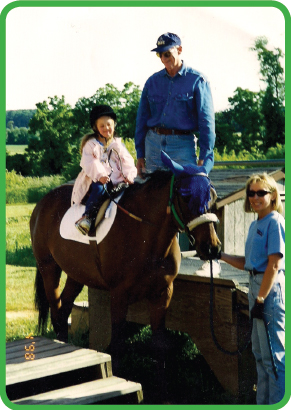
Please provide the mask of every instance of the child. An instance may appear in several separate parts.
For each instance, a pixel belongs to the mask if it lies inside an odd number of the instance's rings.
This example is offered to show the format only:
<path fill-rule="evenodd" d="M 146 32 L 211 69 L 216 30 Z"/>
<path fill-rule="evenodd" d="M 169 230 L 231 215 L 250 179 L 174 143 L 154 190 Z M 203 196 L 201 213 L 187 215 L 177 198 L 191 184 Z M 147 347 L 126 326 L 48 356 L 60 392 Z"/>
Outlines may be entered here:
<path fill-rule="evenodd" d="M 114 187 L 122 182 L 132 184 L 137 174 L 137 170 L 134 164 L 134 160 L 120 140 L 115 134 L 115 125 L 116 115 L 110 106 L 104 105 L 99 105 L 92 108 L 90 115 L 90 122 L 94 133 L 86 135 L 82 139 L 80 148 L 82 155 L 80 165 L 82 169 L 75 182 L 72 195 L 72 202 L 79 205 L 91 186 L 91 192 L 87 201 L 85 211 L 83 215 L 75 224 L 76 228 L 84 235 L 88 234 L 92 223 L 95 218 L 102 203 L 107 196 L 107 193 L 105 189 L 110 181 Z"/>
<path fill-rule="evenodd" d="M 257 212 L 258 218 L 250 226 L 245 248 L 245 257 L 230 255 L 222 253 L 221 259 L 239 269 L 244 269 L 250 272 L 249 287 L 249 300 L 250 316 L 253 321 L 252 338 L 252 350 L 256 360 L 257 374 L 257 404 L 272 404 L 277 403 L 283 399 L 285 391 L 285 221 L 282 215 L 282 205 L 275 180 L 265 173 L 258 175 L 253 175 L 248 181 L 246 187 L 245 212 Z"/>

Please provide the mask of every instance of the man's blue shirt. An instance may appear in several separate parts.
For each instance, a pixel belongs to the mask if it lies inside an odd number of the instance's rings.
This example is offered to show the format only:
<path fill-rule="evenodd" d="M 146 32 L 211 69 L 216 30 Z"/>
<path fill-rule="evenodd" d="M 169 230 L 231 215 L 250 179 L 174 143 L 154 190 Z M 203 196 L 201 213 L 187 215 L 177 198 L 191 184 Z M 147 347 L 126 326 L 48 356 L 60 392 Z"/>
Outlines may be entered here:
<path fill-rule="evenodd" d="M 170 129 L 189 130 L 193 130 L 193 132 L 199 132 L 200 159 L 206 159 L 209 155 L 213 161 L 213 151 L 215 140 L 215 119 L 211 92 L 209 84 L 205 79 L 202 74 L 187 66 L 183 63 L 182 67 L 175 77 L 170 77 L 165 69 L 153 74 L 146 82 L 142 93 L 137 116 L 137 123 L 135 137 L 135 141 L 137 154 L 137 158 L 143 158 L 145 155 L 145 137 L 149 128 L 154 127 L 161 127 Z"/>

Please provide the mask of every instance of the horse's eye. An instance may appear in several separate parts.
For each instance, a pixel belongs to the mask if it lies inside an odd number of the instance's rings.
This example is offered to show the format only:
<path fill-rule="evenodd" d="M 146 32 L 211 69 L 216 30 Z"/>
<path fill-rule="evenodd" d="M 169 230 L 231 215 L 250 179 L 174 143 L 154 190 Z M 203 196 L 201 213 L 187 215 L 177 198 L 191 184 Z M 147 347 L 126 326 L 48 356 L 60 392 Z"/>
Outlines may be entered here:
<path fill-rule="evenodd" d="M 191 198 L 191 195 L 183 195 L 182 197 L 184 202 L 186 202 L 188 204 Z"/>

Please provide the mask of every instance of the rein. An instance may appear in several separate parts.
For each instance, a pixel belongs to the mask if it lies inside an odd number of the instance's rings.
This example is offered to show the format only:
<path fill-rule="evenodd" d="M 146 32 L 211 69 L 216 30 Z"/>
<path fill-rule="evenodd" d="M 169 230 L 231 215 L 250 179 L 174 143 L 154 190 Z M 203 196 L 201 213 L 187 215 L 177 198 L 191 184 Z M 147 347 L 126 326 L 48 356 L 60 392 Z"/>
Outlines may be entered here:
<path fill-rule="evenodd" d="M 124 213 L 130 217 L 138 221 L 139 222 L 145 223 L 151 226 L 156 226 L 156 225 L 137 216 L 128 211 L 124 208 L 117 202 L 115 200 L 106 188 L 104 186 L 104 188 L 108 195 L 111 201 L 114 202 L 118 209 L 119 209 Z"/>
<path fill-rule="evenodd" d="M 242 349 L 238 349 L 234 351 L 230 351 L 223 348 L 219 343 L 215 335 L 214 330 L 214 320 L 213 316 L 214 310 L 214 293 L 213 272 L 213 267 L 212 260 L 210 260 L 210 274 L 211 272 L 210 279 L 210 324 L 211 334 L 214 342 L 216 346 L 219 350 L 225 354 L 234 356 L 237 355 L 242 354 L 243 352 L 248 346 L 251 340 L 252 326 L 252 320 L 251 323 L 251 327 L 248 335 L 248 339 L 245 345 Z"/>
<path fill-rule="evenodd" d="M 224 353 L 228 355 L 238 355 L 243 353 L 246 349 L 250 343 L 251 339 L 251 335 L 253 326 L 253 320 L 254 319 L 250 318 L 250 329 L 248 333 L 248 339 L 245 345 L 242 349 L 238 349 L 235 351 L 229 351 L 224 349 L 218 342 L 214 333 L 213 307 L 214 303 L 213 302 L 213 292 L 214 288 L 213 279 L 213 265 L 211 259 L 210 264 L 210 270 L 211 274 L 210 281 L 210 325 L 212 337 L 215 344 L 218 349 Z M 268 325 L 265 319 L 263 319 L 264 324 L 266 332 L 267 339 L 271 360 L 273 373 L 277 381 L 278 378 L 278 371 L 277 366 L 275 362 L 274 354 L 271 342 L 270 333 L 269 335 Z"/>
<path fill-rule="evenodd" d="M 180 217 L 177 211 L 173 202 L 174 198 L 175 191 L 174 189 L 175 177 L 176 176 L 172 175 L 170 185 L 170 193 L 169 200 L 167 208 L 167 214 L 172 213 L 175 219 L 180 227 L 179 231 L 185 231 L 191 244 L 194 245 L 195 241 L 193 236 L 191 235 L 190 231 L 199 225 L 204 223 L 211 222 L 218 222 L 218 217 L 214 214 L 209 213 L 207 214 L 201 215 L 191 221 L 186 225 L 184 223 Z M 124 213 L 130 217 L 142 223 L 147 224 L 151 226 L 156 226 L 156 225 L 135 215 L 128 211 L 124 208 L 117 202 L 113 198 L 106 188 L 105 189 L 111 201 L 115 203 L 118 208 Z M 198 173 L 194 175 L 208 176 L 202 173 Z M 182 214 L 181 210 L 179 208 L 180 214 Z"/>

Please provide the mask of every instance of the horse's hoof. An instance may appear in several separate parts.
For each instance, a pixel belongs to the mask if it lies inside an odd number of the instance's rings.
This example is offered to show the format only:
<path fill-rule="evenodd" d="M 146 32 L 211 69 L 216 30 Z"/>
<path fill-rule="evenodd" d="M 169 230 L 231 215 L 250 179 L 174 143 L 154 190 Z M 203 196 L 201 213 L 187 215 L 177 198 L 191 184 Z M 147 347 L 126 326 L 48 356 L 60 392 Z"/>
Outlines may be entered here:
<path fill-rule="evenodd" d="M 68 343 L 68 336 L 60 335 L 62 334 L 57 334 L 56 339 L 61 342 Z"/>

